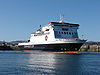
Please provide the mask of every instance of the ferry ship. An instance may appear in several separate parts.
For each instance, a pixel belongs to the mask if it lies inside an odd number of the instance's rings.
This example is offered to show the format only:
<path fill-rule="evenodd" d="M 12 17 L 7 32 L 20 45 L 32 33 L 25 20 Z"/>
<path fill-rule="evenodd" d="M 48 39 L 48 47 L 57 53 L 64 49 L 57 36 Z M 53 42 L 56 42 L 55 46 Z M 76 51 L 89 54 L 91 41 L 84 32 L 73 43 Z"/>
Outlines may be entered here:
<path fill-rule="evenodd" d="M 74 24 L 65 22 L 62 20 L 58 22 L 50 22 L 46 25 L 43 27 L 39 26 L 41 27 L 33 33 L 31 35 L 30 40 L 27 41 L 29 42 L 19 43 L 18 45 L 20 49 L 26 50 L 41 51 L 78 51 L 82 45 L 87 41 L 83 39 L 80 39 L 78 36 L 78 34 L 77 29 L 79 28 L 79 24 Z"/>

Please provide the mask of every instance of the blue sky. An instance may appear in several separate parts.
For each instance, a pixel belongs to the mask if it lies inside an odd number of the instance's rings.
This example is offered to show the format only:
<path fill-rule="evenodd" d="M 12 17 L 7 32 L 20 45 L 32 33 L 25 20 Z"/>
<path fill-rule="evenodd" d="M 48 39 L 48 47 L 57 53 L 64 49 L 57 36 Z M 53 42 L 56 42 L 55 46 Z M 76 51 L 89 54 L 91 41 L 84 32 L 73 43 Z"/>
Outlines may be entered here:
<path fill-rule="evenodd" d="M 39 26 L 40 25 L 44 26 L 45 25 L 49 22 L 54 21 L 59 21 L 59 15 L 63 13 L 66 19 L 64 20 L 67 22 L 75 23 L 79 23 L 80 25 L 79 30 L 78 30 L 80 38 L 84 38 L 89 40 L 87 41 L 100 41 L 100 0 L 0 0 L 0 41 L 4 40 L 5 41 L 25 40 L 28 40 L 30 36 L 30 34 L 36 30 Z M 81 36 L 84 35 L 83 37 Z"/>

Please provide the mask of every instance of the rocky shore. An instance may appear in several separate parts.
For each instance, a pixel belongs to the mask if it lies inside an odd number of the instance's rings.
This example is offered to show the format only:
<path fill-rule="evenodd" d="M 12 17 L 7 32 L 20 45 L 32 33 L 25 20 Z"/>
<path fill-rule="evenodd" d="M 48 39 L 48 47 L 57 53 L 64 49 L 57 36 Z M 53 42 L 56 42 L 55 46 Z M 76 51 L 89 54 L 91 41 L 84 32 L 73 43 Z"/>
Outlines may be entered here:
<path fill-rule="evenodd" d="M 83 45 L 82 45 L 79 51 L 86 52 L 100 52 L 100 42 L 87 42 Z"/>
<path fill-rule="evenodd" d="M 0 50 L 19 50 L 18 46 L 15 44 L 4 43 L 0 43 Z"/>

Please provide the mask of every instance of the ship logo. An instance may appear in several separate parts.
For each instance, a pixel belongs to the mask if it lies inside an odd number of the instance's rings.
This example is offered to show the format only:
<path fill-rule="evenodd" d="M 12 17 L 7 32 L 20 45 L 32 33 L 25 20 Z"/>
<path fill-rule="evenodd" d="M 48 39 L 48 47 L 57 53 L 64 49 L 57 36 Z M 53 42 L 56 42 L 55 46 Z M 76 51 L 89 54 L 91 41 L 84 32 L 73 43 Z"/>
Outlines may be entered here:
<path fill-rule="evenodd" d="M 46 34 L 45 38 L 46 42 L 48 40 L 48 36 Z"/>

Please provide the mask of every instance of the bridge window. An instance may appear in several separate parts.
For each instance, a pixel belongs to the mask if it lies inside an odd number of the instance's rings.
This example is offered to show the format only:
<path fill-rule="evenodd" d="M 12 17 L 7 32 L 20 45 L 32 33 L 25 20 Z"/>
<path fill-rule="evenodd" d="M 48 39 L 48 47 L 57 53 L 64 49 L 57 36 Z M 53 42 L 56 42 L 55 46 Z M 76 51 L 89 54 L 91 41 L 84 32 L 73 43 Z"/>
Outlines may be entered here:
<path fill-rule="evenodd" d="M 77 32 L 73 32 L 76 34 L 77 34 Z"/>
<path fill-rule="evenodd" d="M 62 34 L 66 34 L 69 35 L 67 34 L 71 35 L 78 34 L 75 32 L 55 32 L 57 33 Z"/>
<path fill-rule="evenodd" d="M 63 33 L 66 34 L 66 32 Z"/>
<path fill-rule="evenodd" d="M 68 31 L 68 29 L 66 28 L 62 28 L 63 31 Z"/>
<path fill-rule="evenodd" d="M 60 32 L 59 33 L 60 35 Z"/>
<path fill-rule="evenodd" d="M 58 31 L 55 31 L 56 34 L 58 34 Z"/>
<path fill-rule="evenodd" d="M 71 35 L 71 32 L 68 33 Z"/>
<path fill-rule="evenodd" d="M 73 36 L 73 31 L 72 34 Z"/>

